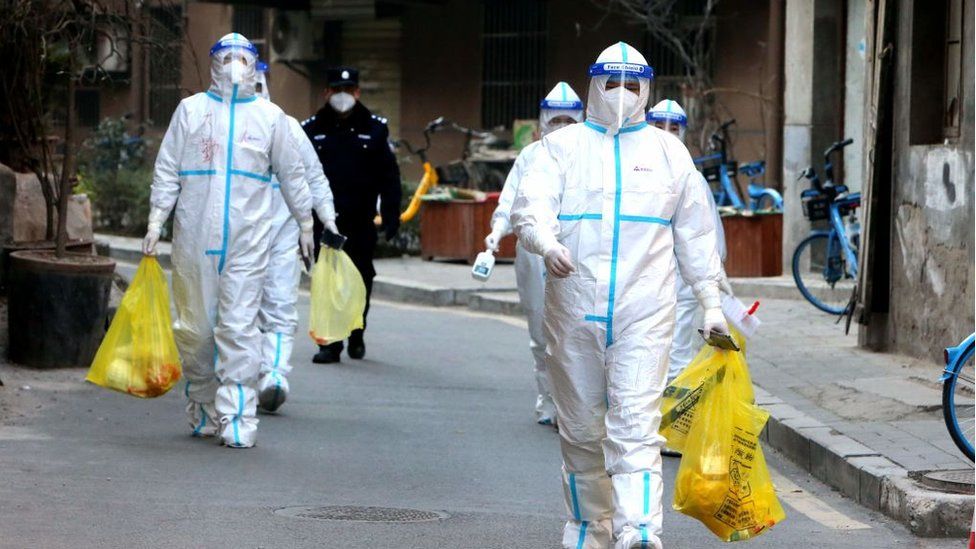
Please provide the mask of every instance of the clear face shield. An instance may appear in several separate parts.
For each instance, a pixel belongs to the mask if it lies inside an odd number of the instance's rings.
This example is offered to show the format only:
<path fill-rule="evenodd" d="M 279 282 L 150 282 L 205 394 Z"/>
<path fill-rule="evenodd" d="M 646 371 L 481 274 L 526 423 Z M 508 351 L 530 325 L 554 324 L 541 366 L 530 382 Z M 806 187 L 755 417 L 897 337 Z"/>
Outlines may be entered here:
<path fill-rule="evenodd" d="M 220 64 L 221 74 L 233 84 L 240 84 L 244 82 L 248 74 L 254 72 L 253 61 L 252 57 L 249 52 L 241 48 L 228 48 L 218 53 L 213 62 Z"/>
<path fill-rule="evenodd" d="M 255 95 L 262 97 L 265 99 L 270 100 L 270 91 L 268 87 L 267 77 L 268 69 L 267 64 L 259 61 L 257 64 L 257 71 L 255 79 Z"/>
<path fill-rule="evenodd" d="M 577 100 L 562 100 L 544 99 L 540 105 L 540 134 L 544 136 L 563 127 L 579 122 L 583 119 L 583 105 L 581 101 Z"/>
<path fill-rule="evenodd" d="M 653 69 L 647 65 L 623 62 L 605 62 L 592 65 L 589 71 L 591 78 L 591 93 L 595 90 L 599 95 L 603 108 L 608 112 L 600 113 L 599 118 L 609 118 L 610 129 L 614 132 L 640 118 L 646 105 L 649 92 L 649 84 L 653 76 Z"/>
<path fill-rule="evenodd" d="M 211 76 L 214 83 L 221 89 L 231 86 L 253 84 L 256 74 L 257 50 L 248 40 L 241 35 L 232 33 L 219 40 L 210 50 L 211 64 Z"/>
<path fill-rule="evenodd" d="M 683 142 L 685 137 L 686 129 L 686 124 L 677 122 L 677 121 L 666 119 L 662 120 L 660 119 L 653 119 L 648 121 L 656 127 L 674 135 Z"/>

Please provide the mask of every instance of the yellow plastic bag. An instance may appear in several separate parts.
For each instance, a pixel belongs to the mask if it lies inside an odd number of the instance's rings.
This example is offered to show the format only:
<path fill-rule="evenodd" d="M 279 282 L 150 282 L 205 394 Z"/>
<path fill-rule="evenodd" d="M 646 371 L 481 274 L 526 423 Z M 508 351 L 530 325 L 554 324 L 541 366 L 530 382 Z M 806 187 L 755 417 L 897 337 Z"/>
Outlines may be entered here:
<path fill-rule="evenodd" d="M 742 349 L 738 352 L 721 350 L 703 343 L 703 347 L 682 373 L 665 388 L 662 401 L 662 419 L 659 429 L 660 434 L 666 438 L 668 447 L 684 452 L 685 443 L 696 413 L 698 401 L 705 396 L 705 392 L 715 385 L 716 380 L 722 379 L 730 366 L 736 367 L 740 374 L 730 379 L 734 384 L 734 392 L 738 397 L 750 403 L 754 402 L 754 395 L 745 360 L 745 339 L 733 329 L 732 336 Z"/>
<path fill-rule="evenodd" d="M 311 279 L 310 335 L 317 344 L 322 345 L 346 339 L 353 330 L 363 328 L 363 314 L 366 302 L 366 287 L 359 272 L 346 252 L 327 247 L 322 247 L 317 261 L 312 270 Z"/>
<path fill-rule="evenodd" d="M 697 411 L 688 434 L 675 482 L 673 509 L 697 519 L 723 541 L 738 541 L 753 538 L 785 519 L 785 514 L 775 494 L 759 441 L 759 436 L 768 418 L 768 414 L 738 394 L 747 371 L 743 364 L 726 364 L 724 376 L 711 378 L 705 382 L 705 390 L 697 405 Z"/>
<path fill-rule="evenodd" d="M 100 346 L 85 380 L 100 386 L 142 398 L 157 397 L 164 394 L 176 384 L 182 374 L 179 357 L 172 331 L 168 285 L 163 271 L 155 257 L 147 256 L 142 259 L 132 283 L 124 295 L 118 310 Z"/>

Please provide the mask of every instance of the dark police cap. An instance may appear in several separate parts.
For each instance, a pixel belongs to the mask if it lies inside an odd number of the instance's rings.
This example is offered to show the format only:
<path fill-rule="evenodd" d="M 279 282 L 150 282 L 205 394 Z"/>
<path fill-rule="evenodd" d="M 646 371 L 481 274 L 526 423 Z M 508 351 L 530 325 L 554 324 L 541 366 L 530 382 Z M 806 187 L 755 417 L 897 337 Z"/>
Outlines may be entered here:
<path fill-rule="evenodd" d="M 358 86 L 359 82 L 359 77 L 358 70 L 352 67 L 341 66 L 327 69 L 327 85 L 330 87 L 344 86 L 351 85 Z"/>

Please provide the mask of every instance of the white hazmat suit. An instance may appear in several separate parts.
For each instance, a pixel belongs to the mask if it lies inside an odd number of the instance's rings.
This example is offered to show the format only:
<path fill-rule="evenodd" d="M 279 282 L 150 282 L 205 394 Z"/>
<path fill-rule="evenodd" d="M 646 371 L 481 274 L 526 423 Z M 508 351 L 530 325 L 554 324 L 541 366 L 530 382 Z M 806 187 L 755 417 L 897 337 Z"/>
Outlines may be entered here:
<path fill-rule="evenodd" d="M 271 210 L 271 249 L 259 316 L 259 326 L 264 338 L 261 366 L 257 387 L 259 406 L 268 411 L 276 411 L 287 399 L 290 389 L 287 377 L 292 368 L 290 361 L 298 324 L 298 316 L 296 305 L 301 274 L 298 255 L 299 227 L 287 206 L 276 176 L 272 181 L 273 192 Z M 329 230 L 338 232 L 335 223 L 336 215 L 330 186 L 314 148 L 298 121 L 287 115 L 288 126 L 298 147 L 298 152 L 304 167 L 305 178 L 312 196 L 315 213 Z M 262 84 L 260 95 L 270 101 L 270 94 L 266 77 L 267 65 L 259 63 L 258 82 Z"/>
<path fill-rule="evenodd" d="M 677 280 L 677 297 L 674 334 L 669 358 L 668 383 L 677 377 L 690 363 L 704 343 L 697 330 L 702 324 L 702 309 L 691 287 L 679 276 Z M 684 142 L 688 120 L 686 113 L 679 103 L 670 99 L 664 99 L 649 110 L 647 114 L 647 121 L 657 127 L 673 134 Z M 701 176 L 700 183 L 707 189 L 710 206 L 715 218 L 716 240 L 720 257 L 724 263 L 727 253 L 723 225 L 708 182 Z M 732 294 L 723 278 L 722 290 Z"/>
<path fill-rule="evenodd" d="M 556 424 L 555 407 L 551 394 L 550 383 L 545 363 L 545 343 L 543 325 L 545 266 L 541 257 L 526 251 L 519 242 L 516 247 L 515 269 L 517 286 L 521 305 L 526 314 L 530 339 L 529 345 L 533 356 L 538 393 L 535 408 L 537 422 L 544 425 Z M 540 142 L 536 141 L 526 146 L 519 154 L 507 178 L 491 220 L 491 232 L 486 239 L 486 247 L 496 250 L 501 239 L 513 232 L 510 217 L 512 206 L 523 176 L 540 146 Z M 559 117 L 568 117 L 577 122 L 583 121 L 583 104 L 574 90 L 566 82 L 559 82 L 549 93 L 540 105 L 540 132 L 543 137 L 565 125 L 552 122 Z"/>
<path fill-rule="evenodd" d="M 251 447 L 256 442 L 256 385 L 261 360 L 262 337 L 257 324 L 271 242 L 272 174 L 282 183 L 280 192 L 301 228 L 300 243 L 304 254 L 311 253 L 312 199 L 305 178 L 298 144 L 281 109 L 254 94 L 256 49 L 239 33 L 224 36 L 212 49 L 211 88 L 183 100 L 176 109 L 157 156 L 151 195 L 151 214 L 143 251 L 152 254 L 163 222 L 175 208 L 172 254 L 175 309 L 174 333 L 186 379 L 187 410 L 194 435 L 219 435 L 222 443 L 232 447 Z"/>
<path fill-rule="evenodd" d="M 676 275 L 675 256 L 683 275 L 707 310 L 705 330 L 725 330 L 719 299 L 720 260 L 715 251 L 715 229 L 707 198 L 687 149 L 674 136 L 647 125 L 644 116 L 652 73 L 643 56 L 629 45 L 620 42 L 604 50 L 590 69 L 586 122 L 557 131 L 543 139 L 541 147 L 521 184 L 512 213 L 516 233 L 527 250 L 544 256 L 549 274 L 546 284 L 544 325 L 547 339 L 547 359 L 560 430 L 565 498 L 568 516 L 561 545 L 568 548 L 608 548 L 613 537 L 617 549 L 660 547 L 662 482 L 660 449 L 664 441 L 659 435 L 660 409 L 674 319 Z"/>

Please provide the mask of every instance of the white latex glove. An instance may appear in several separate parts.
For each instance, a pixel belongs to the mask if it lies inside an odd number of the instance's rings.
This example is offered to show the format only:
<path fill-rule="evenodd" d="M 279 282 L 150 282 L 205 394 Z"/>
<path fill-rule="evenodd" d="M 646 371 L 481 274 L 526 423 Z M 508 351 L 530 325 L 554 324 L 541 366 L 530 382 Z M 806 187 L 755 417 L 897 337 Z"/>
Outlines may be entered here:
<path fill-rule="evenodd" d="M 500 242 L 502 238 L 502 233 L 499 231 L 493 229 L 492 232 L 487 235 L 484 240 L 485 245 L 487 249 L 496 252 L 498 251 Z"/>
<path fill-rule="evenodd" d="M 144 255 L 148 255 L 152 256 L 157 254 L 155 249 L 160 237 L 160 225 L 151 222 L 148 226 L 147 232 L 144 238 L 142 249 Z"/>
<path fill-rule="evenodd" d="M 312 223 L 310 221 L 307 226 L 302 227 L 299 240 L 300 250 L 301 256 L 310 263 L 314 260 L 314 240 Z"/>
<path fill-rule="evenodd" d="M 558 278 L 566 278 L 575 271 L 575 267 L 572 261 L 570 251 L 564 246 L 558 243 L 546 252 L 544 258 L 546 267 L 549 274 Z"/>
<path fill-rule="evenodd" d="M 703 334 L 706 340 L 709 339 L 712 333 L 730 334 L 729 329 L 724 315 L 720 307 L 718 308 L 710 308 L 705 310 L 704 319 Z"/>

